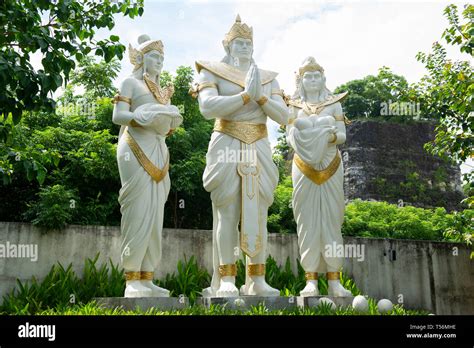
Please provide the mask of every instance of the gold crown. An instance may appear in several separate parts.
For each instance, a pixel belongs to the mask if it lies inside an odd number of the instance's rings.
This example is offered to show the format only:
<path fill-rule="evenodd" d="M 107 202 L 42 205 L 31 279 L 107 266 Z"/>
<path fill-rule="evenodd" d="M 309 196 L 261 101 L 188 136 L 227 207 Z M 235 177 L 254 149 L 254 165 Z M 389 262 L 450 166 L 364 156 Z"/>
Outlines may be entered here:
<path fill-rule="evenodd" d="M 138 49 L 133 48 L 131 44 L 129 44 L 129 57 L 131 62 L 134 66 L 134 71 L 140 68 L 143 64 L 143 55 L 153 50 L 157 50 L 160 54 L 164 55 L 164 49 L 163 44 L 161 40 L 151 40 L 148 35 L 141 35 L 138 40 L 139 45 Z M 139 62 L 137 59 L 138 56 L 141 56 L 141 60 Z"/>
<path fill-rule="evenodd" d="M 145 54 L 153 50 L 157 50 L 159 52 L 163 55 L 164 54 L 163 43 L 162 44 L 161 40 L 156 40 L 155 41 L 151 41 L 151 42 L 146 44 L 140 51 L 144 54 Z"/>
<path fill-rule="evenodd" d="M 310 71 L 319 71 L 323 74 L 324 70 L 316 61 L 314 57 L 309 57 L 304 60 L 303 64 L 299 69 L 299 76 L 302 77 L 305 72 Z"/>
<path fill-rule="evenodd" d="M 236 38 L 240 38 L 249 39 L 253 41 L 253 29 L 246 24 L 242 24 L 241 21 L 240 15 L 237 15 L 235 22 L 232 26 L 230 30 L 225 36 L 224 43 L 228 44 L 233 40 Z"/>

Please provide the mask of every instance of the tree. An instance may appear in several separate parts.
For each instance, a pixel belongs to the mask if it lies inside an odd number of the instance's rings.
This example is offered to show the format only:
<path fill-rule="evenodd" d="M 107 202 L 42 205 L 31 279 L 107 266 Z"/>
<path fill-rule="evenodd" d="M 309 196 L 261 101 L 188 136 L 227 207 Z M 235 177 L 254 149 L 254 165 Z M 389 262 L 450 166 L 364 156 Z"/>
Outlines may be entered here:
<path fill-rule="evenodd" d="M 381 117 L 381 110 L 383 103 L 392 103 L 404 101 L 403 92 L 408 86 L 406 79 L 402 76 L 394 74 L 388 67 L 381 67 L 377 76 L 369 75 L 364 78 L 350 81 L 336 88 L 334 93 L 349 92 L 347 97 L 343 102 L 344 111 L 348 118 L 367 117 L 376 118 Z"/>
<path fill-rule="evenodd" d="M 94 30 L 107 27 L 110 31 L 114 26 L 114 14 L 122 14 L 132 18 L 143 13 L 143 0 L 106 0 L 102 1 L 90 0 L 79 1 L 65 0 L 15 0 L 0 1 L 0 26 L 3 30 L 0 39 L 0 114 L 6 119 L 11 114 L 15 124 L 18 123 L 24 111 L 53 110 L 55 103 L 50 95 L 69 78 L 70 73 L 75 67 L 75 59 L 80 60 L 93 51 L 107 62 L 114 57 L 122 58 L 125 46 L 119 43 L 119 37 L 113 34 L 107 39 L 96 41 Z M 39 50 L 43 55 L 42 63 L 43 68 L 36 71 L 31 64 L 31 55 Z M 1 121 L 0 128 L 3 133 L 10 131 L 11 127 L 6 126 Z"/>
<path fill-rule="evenodd" d="M 79 68 L 74 71 L 71 75 L 71 86 L 82 86 L 85 88 L 88 99 L 94 99 L 106 97 L 113 97 L 117 90 L 113 83 L 116 78 L 121 67 L 120 63 L 116 58 L 108 62 L 101 60 L 97 62 L 92 56 L 85 56 L 79 63 Z"/>
<path fill-rule="evenodd" d="M 184 118 L 183 123 L 167 140 L 171 158 L 170 173 L 172 184 L 165 214 L 165 225 L 176 228 L 195 228 L 208 229 L 212 228 L 212 206 L 209 193 L 204 190 L 202 183 L 202 176 L 206 162 L 206 153 L 213 127 L 213 121 L 207 120 L 200 114 L 198 102 L 187 93 L 193 81 L 193 71 L 191 67 L 182 66 L 177 69 L 175 78 L 167 74 L 163 74 L 161 83 L 166 84 L 172 81 L 175 86 L 175 92 L 170 103 L 179 107 Z"/>
<path fill-rule="evenodd" d="M 416 59 L 424 64 L 429 73 L 410 89 L 418 96 L 418 100 L 429 113 L 435 114 L 439 121 L 435 131 L 435 139 L 424 146 L 429 152 L 439 156 L 459 165 L 474 155 L 474 75 L 472 66 L 469 61 L 453 61 L 448 58 L 445 49 L 439 42 L 434 42 L 431 54 L 419 52 Z M 465 23 L 460 22 L 457 6 L 450 5 L 443 11 L 449 22 L 449 27 L 443 32 L 442 36 L 448 44 L 457 45 L 460 51 L 473 57 L 474 41 L 474 5 L 465 5 L 462 13 Z M 472 171 L 465 174 L 464 179 L 471 188 L 466 191 L 472 193 L 474 175 Z M 466 201 L 471 207 L 474 202 L 474 198 L 471 194 Z"/>

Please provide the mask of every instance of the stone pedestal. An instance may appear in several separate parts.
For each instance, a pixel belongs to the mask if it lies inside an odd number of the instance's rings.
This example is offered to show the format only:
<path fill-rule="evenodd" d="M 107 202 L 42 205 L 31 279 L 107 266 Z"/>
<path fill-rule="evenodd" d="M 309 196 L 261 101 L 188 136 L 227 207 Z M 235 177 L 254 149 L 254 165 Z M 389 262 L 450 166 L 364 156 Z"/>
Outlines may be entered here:
<path fill-rule="evenodd" d="M 189 307 L 189 299 L 186 297 L 157 297 L 135 298 L 113 297 L 108 297 L 106 298 L 94 298 L 98 305 L 107 308 L 121 308 L 125 310 L 134 310 L 138 308 L 143 311 L 146 311 L 152 308 L 162 311 L 167 311 L 181 309 L 185 309 Z"/>
<path fill-rule="evenodd" d="M 354 298 L 353 296 L 345 297 L 320 296 L 308 297 L 303 297 L 299 296 L 301 297 L 297 297 L 297 303 L 298 307 L 303 308 L 314 308 L 318 306 L 319 304 L 319 300 L 322 298 L 327 298 L 333 301 L 337 307 L 345 307 L 352 306 L 352 302 Z"/>
<path fill-rule="evenodd" d="M 296 308 L 297 304 L 297 297 L 271 297 L 249 296 L 240 296 L 238 297 L 220 297 L 198 298 L 196 301 L 196 305 L 200 305 L 208 308 L 212 305 L 219 305 L 228 309 L 245 311 L 250 310 L 252 306 L 258 306 L 262 304 L 269 310 L 271 311 L 275 310 L 292 309 Z"/>

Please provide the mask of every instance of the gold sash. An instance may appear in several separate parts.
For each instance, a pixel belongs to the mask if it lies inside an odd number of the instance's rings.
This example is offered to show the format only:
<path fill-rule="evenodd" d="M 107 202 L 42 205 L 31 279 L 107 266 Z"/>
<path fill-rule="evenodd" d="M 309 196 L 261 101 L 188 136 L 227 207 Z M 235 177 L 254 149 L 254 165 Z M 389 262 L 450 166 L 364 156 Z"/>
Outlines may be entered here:
<path fill-rule="evenodd" d="M 226 134 L 242 141 L 247 144 L 251 144 L 259 140 L 268 136 L 266 124 L 258 124 L 247 122 L 240 122 L 232 121 L 221 119 L 216 119 L 214 127 L 214 131 L 217 131 Z"/>
<path fill-rule="evenodd" d="M 152 178 L 152 179 L 158 183 L 163 180 L 168 172 L 169 168 L 169 154 L 166 163 L 163 169 L 160 169 L 151 162 L 136 141 L 128 131 L 128 128 L 125 128 L 123 135 L 127 143 L 137 159 L 140 164 L 143 168 Z"/>
<path fill-rule="evenodd" d="M 326 168 L 321 170 L 317 170 L 305 162 L 295 153 L 294 157 L 294 161 L 296 165 L 303 174 L 317 185 L 321 185 L 332 177 L 339 167 L 341 162 L 341 158 L 338 151 L 334 158 Z"/>

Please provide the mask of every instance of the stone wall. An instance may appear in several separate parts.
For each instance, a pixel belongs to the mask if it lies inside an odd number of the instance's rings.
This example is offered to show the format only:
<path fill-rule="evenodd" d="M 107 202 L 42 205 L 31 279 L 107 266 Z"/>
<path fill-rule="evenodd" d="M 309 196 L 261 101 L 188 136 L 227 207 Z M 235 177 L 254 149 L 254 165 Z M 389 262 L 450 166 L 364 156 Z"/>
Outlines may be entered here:
<path fill-rule="evenodd" d="M 406 308 L 415 308 L 426 309 L 438 314 L 474 314 L 474 271 L 473 262 L 469 258 L 469 249 L 461 244 L 433 242 L 361 238 L 346 237 L 344 243 L 364 248 L 364 261 L 353 258 L 346 259 L 344 269 L 354 280 L 363 293 L 377 299 L 388 298 L 397 304 L 402 298 Z M 53 231 L 43 234 L 31 224 L 11 222 L 0 222 L 0 244 L 33 244 L 38 246 L 38 260 L 34 262 L 27 258 L 0 258 L 0 298 L 16 286 L 16 279 L 27 281 L 34 277 L 41 280 L 58 261 L 65 266 L 72 264 L 75 271 L 81 275 L 86 258 L 93 258 L 100 251 L 99 264 L 110 259 L 117 265 L 119 261 L 120 232 L 118 227 L 89 226 L 71 226 L 61 231 Z M 187 230 L 165 229 L 163 233 L 163 263 L 156 275 L 159 278 L 176 271 L 177 262 L 194 255 L 200 265 L 211 272 L 212 268 L 212 232 L 205 230 Z M 298 252 L 296 235 L 269 234 L 269 252 L 280 265 L 289 258 L 295 271 Z"/>
<path fill-rule="evenodd" d="M 442 206 L 448 210 L 459 209 L 459 203 L 463 198 L 460 168 L 444 162 L 439 158 L 429 155 L 423 147 L 424 144 L 434 139 L 434 124 L 429 122 L 421 122 L 406 124 L 372 121 L 353 121 L 347 128 L 347 141 L 341 148 L 345 170 L 344 186 L 346 198 L 351 199 L 359 198 L 365 200 L 388 201 L 392 203 L 404 202 L 415 206 L 426 207 Z"/>

